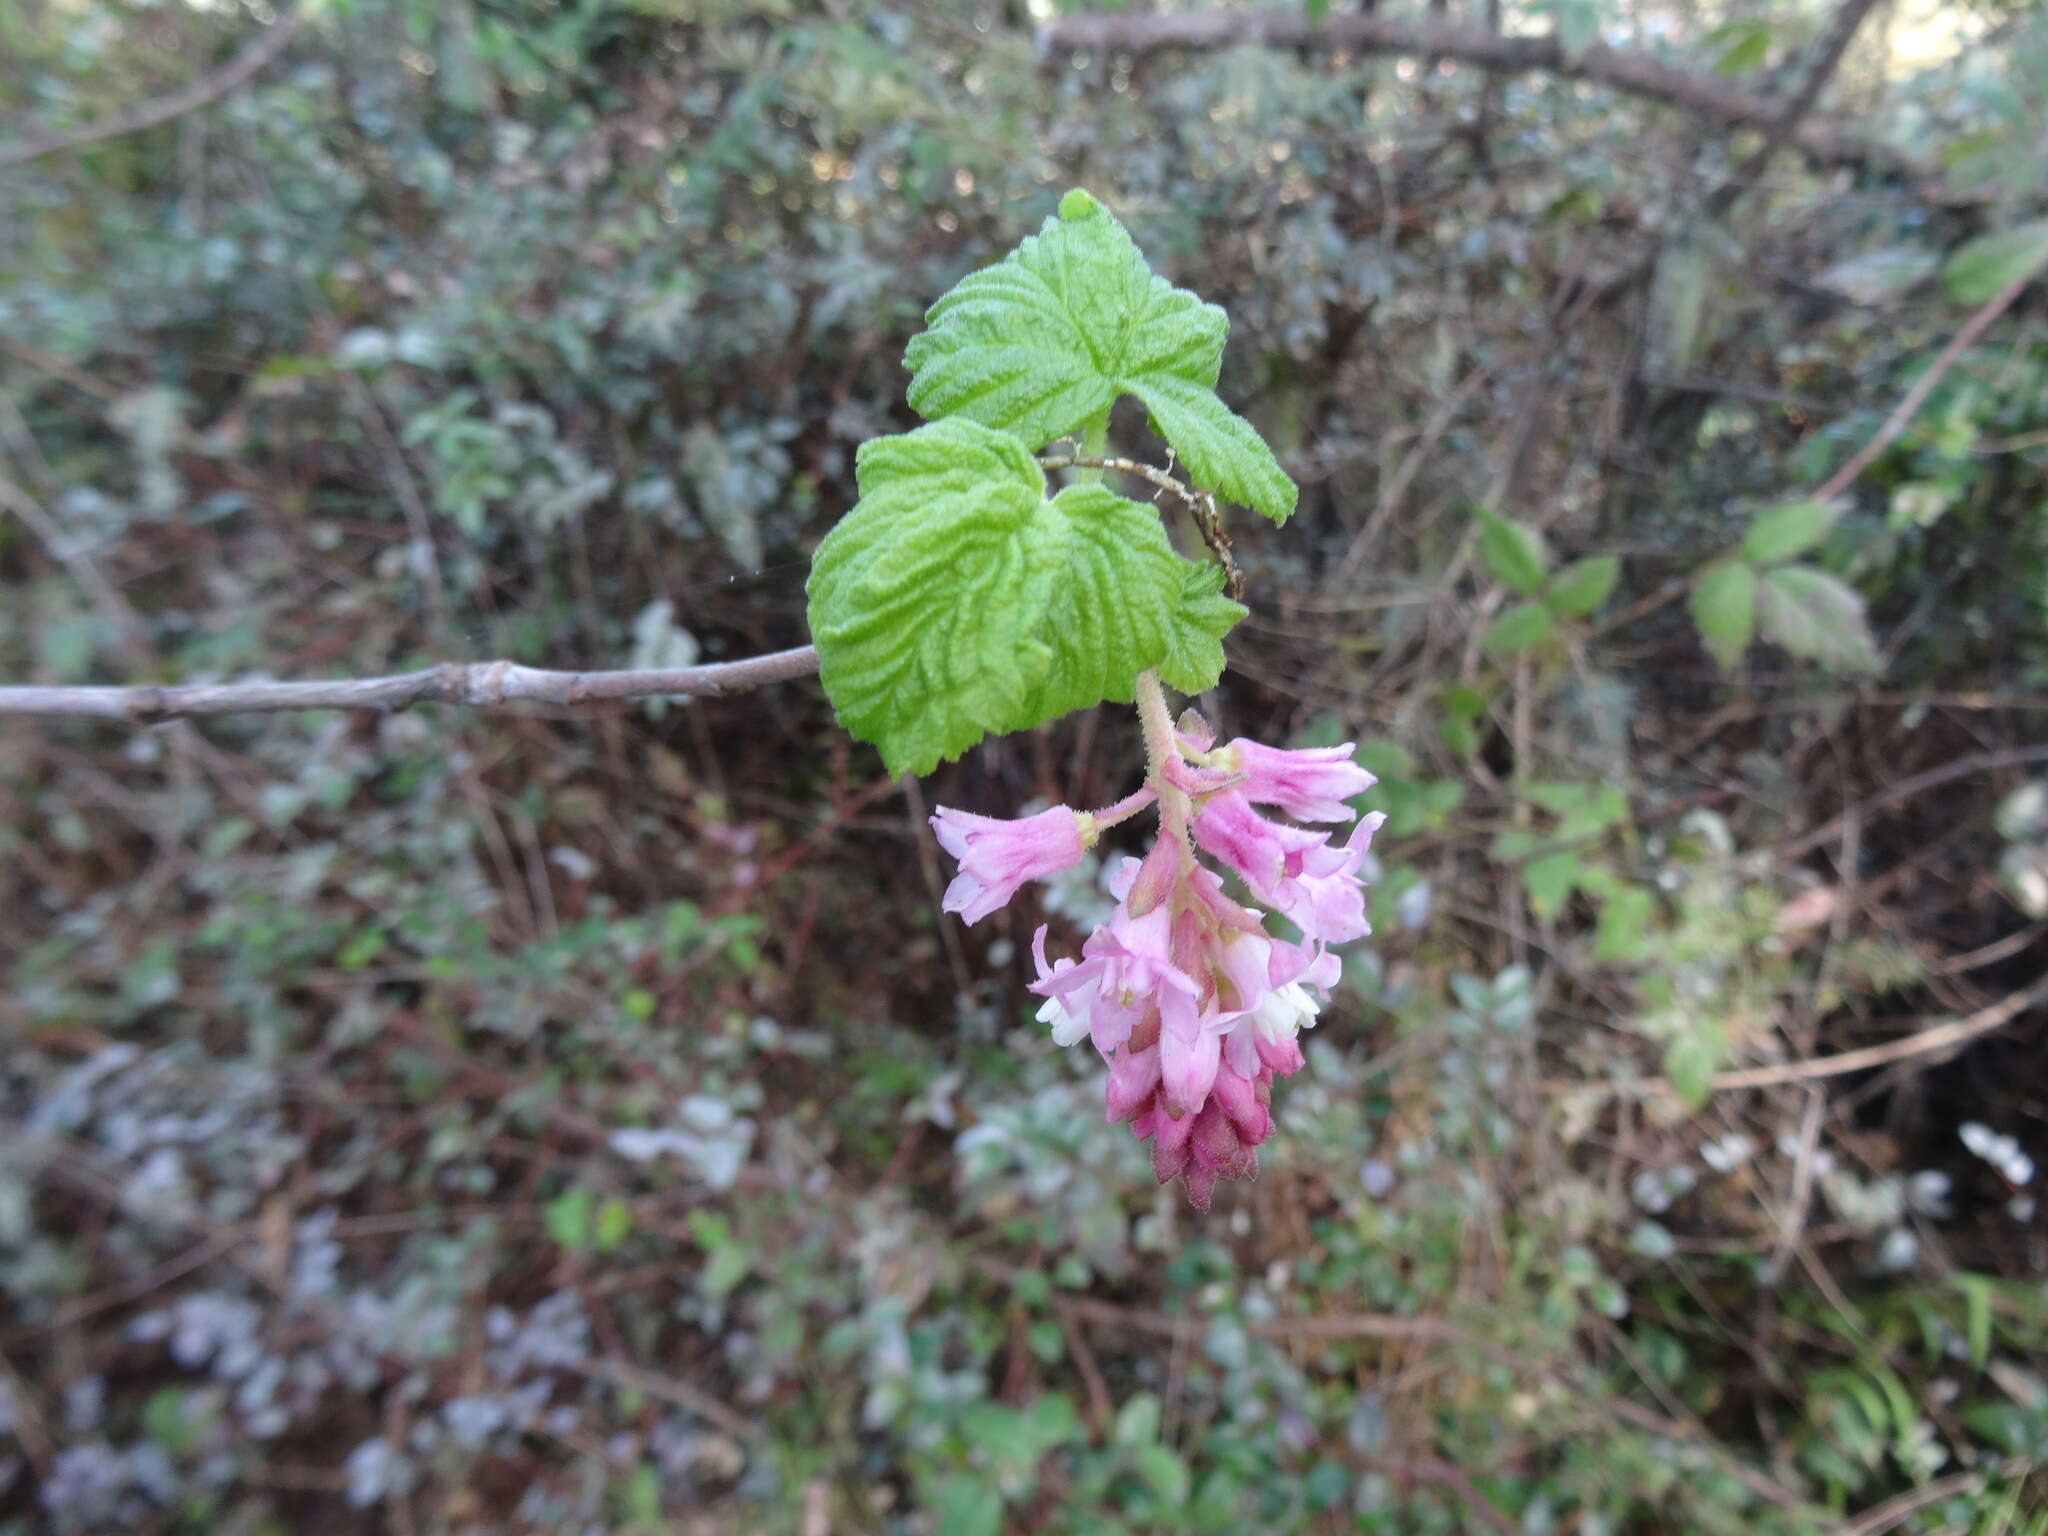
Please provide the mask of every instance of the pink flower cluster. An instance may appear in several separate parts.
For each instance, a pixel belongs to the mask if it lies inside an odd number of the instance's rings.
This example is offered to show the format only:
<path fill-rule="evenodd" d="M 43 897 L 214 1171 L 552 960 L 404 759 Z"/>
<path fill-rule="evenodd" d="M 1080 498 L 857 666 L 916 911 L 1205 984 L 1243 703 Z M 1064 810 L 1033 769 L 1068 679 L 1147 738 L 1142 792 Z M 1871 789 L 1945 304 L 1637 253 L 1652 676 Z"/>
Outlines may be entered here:
<path fill-rule="evenodd" d="M 1271 1131 L 1270 1084 L 1304 1064 L 1297 1033 L 1312 1024 L 1341 967 L 1330 948 L 1368 933 L 1360 868 L 1382 815 L 1363 817 L 1345 840 L 1267 817 L 1254 807 L 1268 804 L 1299 820 L 1350 821 L 1347 801 L 1375 782 L 1353 759 L 1351 746 L 1287 752 L 1241 738 L 1213 750 L 1207 727 L 1190 712 L 1172 732 L 1148 730 L 1154 768 L 1144 791 L 1091 816 L 1061 808 L 1009 822 L 942 809 L 932 820 L 941 841 L 962 863 L 945 905 L 972 922 L 1005 904 L 1024 880 L 1070 868 L 1104 828 L 1158 800 L 1161 836 L 1145 859 L 1125 858 L 1111 886 L 1118 908 L 1082 945 L 1080 958 L 1047 959 L 1045 926 L 1034 938 L 1042 1019 L 1062 1046 L 1089 1038 L 1107 1063 L 1106 1114 L 1153 1144 L 1153 1170 L 1162 1183 L 1180 1176 L 1193 1206 L 1207 1210 L 1216 1179 L 1255 1176 L 1258 1148 Z M 1226 894 L 1221 876 L 1197 861 L 1198 847 L 1238 874 L 1256 901 L 1286 917 L 1303 935 L 1298 943 L 1266 933 L 1261 913 Z"/>

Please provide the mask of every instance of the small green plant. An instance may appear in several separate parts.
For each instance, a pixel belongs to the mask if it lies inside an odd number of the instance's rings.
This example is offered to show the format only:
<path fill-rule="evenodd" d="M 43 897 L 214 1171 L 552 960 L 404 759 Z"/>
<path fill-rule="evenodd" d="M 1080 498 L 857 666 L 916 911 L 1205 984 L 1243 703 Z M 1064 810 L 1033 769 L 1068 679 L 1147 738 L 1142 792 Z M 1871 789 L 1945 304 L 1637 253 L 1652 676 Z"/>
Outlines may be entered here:
<path fill-rule="evenodd" d="M 1176 555 L 1154 508 L 1116 495 L 1099 482 L 1112 405 L 1124 394 L 1138 397 L 1192 479 L 1182 499 L 1200 505 L 1213 493 L 1283 523 L 1295 506 L 1297 490 L 1257 432 L 1214 394 L 1228 322 L 1222 310 L 1156 277 L 1122 225 L 1087 192 L 1074 189 L 1038 233 L 996 266 L 970 275 L 934 305 L 906 353 L 911 403 L 931 425 L 861 445 L 857 461 L 860 500 L 817 549 L 808 586 L 809 619 L 823 682 L 845 728 L 878 747 L 891 771 L 926 772 L 990 734 L 1021 730 L 1102 701 L 1132 702 L 1140 674 L 1155 669 L 1168 684 L 1188 694 L 1212 687 L 1223 669 L 1222 638 L 1247 610 L 1223 594 L 1224 571 Z M 1053 460 L 1088 477 L 1048 497 L 1043 448 L 1078 433 L 1079 452 Z"/>

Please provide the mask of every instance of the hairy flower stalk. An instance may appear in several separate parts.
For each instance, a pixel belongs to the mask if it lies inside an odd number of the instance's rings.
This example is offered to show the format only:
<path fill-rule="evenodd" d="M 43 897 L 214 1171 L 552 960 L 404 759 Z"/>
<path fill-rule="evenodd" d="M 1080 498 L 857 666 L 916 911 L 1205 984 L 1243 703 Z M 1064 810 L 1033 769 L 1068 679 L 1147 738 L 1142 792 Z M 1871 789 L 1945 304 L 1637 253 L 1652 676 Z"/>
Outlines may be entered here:
<path fill-rule="evenodd" d="M 1088 1037 L 1107 1064 L 1106 1114 L 1153 1143 L 1153 1171 L 1162 1183 L 1180 1177 L 1195 1208 L 1208 1209 L 1216 1179 L 1256 1176 L 1258 1148 L 1271 1132 L 1271 1082 L 1302 1067 L 1298 1031 L 1312 1025 L 1341 968 L 1330 948 L 1368 933 L 1360 868 L 1382 815 L 1362 817 L 1346 840 L 1269 818 L 1253 807 L 1269 804 L 1298 819 L 1329 822 L 1353 819 L 1345 803 L 1375 782 L 1344 747 L 1289 752 L 1239 738 L 1218 748 L 1205 721 L 1191 711 L 1173 722 L 1158 678 L 1148 671 L 1139 678 L 1138 702 L 1147 751 L 1148 783 L 1127 800 L 1093 815 L 1062 807 L 1011 823 L 942 809 L 931 820 L 944 846 L 962 862 L 944 905 L 972 922 L 1005 904 L 1024 880 L 1072 866 L 1103 829 L 1157 801 L 1160 837 L 1145 858 L 1125 858 L 1111 882 L 1117 911 L 1082 944 L 1080 957 L 1048 958 L 1044 925 L 1033 940 L 1041 1018 L 1063 1047 Z M 1227 895 L 1222 877 L 1199 861 L 1198 849 L 1237 873 L 1257 901 L 1286 917 L 1303 936 L 1297 943 L 1267 933 L 1261 912 Z"/>

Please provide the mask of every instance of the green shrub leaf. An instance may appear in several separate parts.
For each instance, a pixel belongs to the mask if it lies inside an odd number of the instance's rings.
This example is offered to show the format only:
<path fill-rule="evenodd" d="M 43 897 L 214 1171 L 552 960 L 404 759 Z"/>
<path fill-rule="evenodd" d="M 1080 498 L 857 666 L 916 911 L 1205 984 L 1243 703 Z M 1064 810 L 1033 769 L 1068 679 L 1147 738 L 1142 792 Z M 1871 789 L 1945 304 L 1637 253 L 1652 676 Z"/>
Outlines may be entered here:
<path fill-rule="evenodd" d="M 1824 502 L 1801 500 L 1787 503 L 1761 513 L 1751 522 L 1742 542 L 1742 555 L 1757 565 L 1768 565 L 1789 559 L 1808 550 L 1823 538 L 1839 516 L 1839 507 Z"/>
<path fill-rule="evenodd" d="M 2038 219 L 2014 228 L 1981 236 L 1960 247 L 1944 264 L 1942 282 L 1950 297 L 1958 302 L 1982 305 L 2010 284 L 2039 272 L 2048 262 L 2048 219 Z"/>
<path fill-rule="evenodd" d="M 1551 613 L 1540 602 L 1528 601 L 1509 608 L 1490 625 L 1482 638 L 1482 647 L 1495 655 L 1514 655 L 1527 651 L 1543 641 L 1550 632 L 1552 621 Z"/>
<path fill-rule="evenodd" d="M 1543 601 L 1552 613 L 1562 616 L 1584 618 L 1597 611 L 1611 594 L 1619 575 L 1621 561 L 1617 555 L 1608 554 L 1589 557 L 1575 562 L 1558 573 L 1543 594 Z"/>
<path fill-rule="evenodd" d="M 1138 672 L 1157 666 L 1171 685 L 1189 693 L 1213 685 L 1224 661 L 1219 640 L 1246 610 L 1219 594 L 1221 573 L 1175 555 L 1154 511 L 1094 485 L 1070 486 L 1048 502 L 1042 470 L 1015 436 L 956 418 L 863 445 L 856 460 L 860 499 L 817 549 L 808 586 L 810 630 L 820 653 L 820 677 L 845 729 L 879 748 L 891 772 L 925 772 L 989 734 L 1019 730 L 1105 699 L 1130 701 Z"/>
<path fill-rule="evenodd" d="M 1724 75 L 1743 74 L 1761 65 L 1767 59 L 1771 33 L 1770 25 L 1762 22 L 1745 20 L 1728 23 L 1708 34 L 1706 41 L 1708 45 L 1722 50 L 1714 63 L 1715 72 Z"/>
<path fill-rule="evenodd" d="M 1219 593 L 1223 573 L 1215 566 L 1197 566 L 1176 555 L 1154 510 L 1117 496 L 1101 485 L 1075 485 L 1062 490 L 1046 509 L 1068 529 L 1062 579 L 1055 583 L 1041 631 L 1053 652 L 1053 665 L 1009 729 L 1019 729 L 1104 700 L 1128 702 L 1134 699 L 1137 672 L 1156 666 L 1167 684 L 1184 693 L 1197 693 L 1215 685 L 1225 663 L 1220 639 L 1247 611 Z"/>
<path fill-rule="evenodd" d="M 1868 625 L 1862 597 L 1841 581 L 1816 567 L 1797 565 L 1772 570 L 1761 576 L 1758 594 L 1758 613 L 1765 636 L 1793 654 L 1842 672 L 1877 672 L 1883 665 Z"/>
<path fill-rule="evenodd" d="M 908 401 L 929 420 L 959 416 L 1012 434 L 1033 450 L 1102 414 L 1121 393 L 1139 396 L 1197 484 L 1281 522 L 1293 511 L 1298 491 L 1258 434 L 1213 394 L 1229 323 L 1223 311 L 1154 275 L 1119 220 L 1078 188 L 1062 198 L 1059 213 L 1001 262 L 966 277 L 926 312 L 927 329 L 911 340 L 904 359 L 913 376 Z"/>
<path fill-rule="evenodd" d="M 1480 509 L 1480 551 L 1486 567 L 1496 580 L 1520 593 L 1531 596 L 1542 587 L 1548 566 L 1547 550 L 1539 533 L 1488 510 Z"/>
<path fill-rule="evenodd" d="M 1708 571 L 1692 590 L 1689 601 L 1690 613 L 1710 653 L 1724 670 L 1733 670 L 1750 643 L 1755 631 L 1758 576 L 1754 568 L 1740 561 L 1720 565 Z"/>
<path fill-rule="evenodd" d="M 1541 919 L 1555 918 L 1580 881 L 1583 866 L 1577 854 L 1569 850 L 1560 850 L 1533 858 L 1522 866 L 1521 875 L 1531 910 Z"/>

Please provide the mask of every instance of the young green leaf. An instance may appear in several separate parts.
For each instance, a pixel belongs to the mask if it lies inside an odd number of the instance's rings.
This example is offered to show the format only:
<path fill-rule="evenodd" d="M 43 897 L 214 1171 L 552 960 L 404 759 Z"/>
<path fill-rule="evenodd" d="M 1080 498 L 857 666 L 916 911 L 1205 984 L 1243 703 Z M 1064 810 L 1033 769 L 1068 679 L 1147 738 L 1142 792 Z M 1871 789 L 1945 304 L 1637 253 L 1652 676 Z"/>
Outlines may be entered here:
<path fill-rule="evenodd" d="M 1513 655 L 1527 651 L 1542 642 L 1549 634 L 1552 622 L 1551 614 L 1540 602 L 1528 601 L 1509 608 L 1490 625 L 1482 638 L 1482 647 L 1492 654 Z"/>
<path fill-rule="evenodd" d="M 847 730 L 879 747 L 891 772 L 925 772 L 988 735 L 1019 730 L 1105 699 L 1130 701 L 1138 672 L 1157 667 L 1172 686 L 1191 693 L 1212 686 L 1223 665 L 1220 638 L 1246 611 L 1218 593 L 1222 573 L 1175 555 L 1154 511 L 1094 485 L 1070 486 L 1048 502 L 1043 472 L 1016 438 L 960 417 L 862 445 L 856 467 L 861 499 L 820 545 L 811 565 L 809 617 L 823 684 Z"/>
<path fill-rule="evenodd" d="M 1789 559 L 1808 550 L 1823 538 L 1839 516 L 1840 507 L 1824 502 L 1800 499 L 1759 513 L 1746 530 L 1742 543 L 1742 555 L 1756 565 L 1771 565 Z"/>
<path fill-rule="evenodd" d="M 1689 599 L 1690 612 L 1710 653 L 1724 670 L 1733 670 L 1754 636 L 1758 574 L 1750 565 L 1737 561 L 1713 567 L 1695 584 Z"/>
<path fill-rule="evenodd" d="M 819 652 L 821 681 L 847 731 L 878 746 L 891 772 L 925 772 L 1017 718 L 1054 663 L 1042 622 L 1066 554 L 1064 521 L 1045 516 L 1044 474 L 1017 439 L 955 419 L 862 445 L 855 463 L 860 499 L 815 551 L 808 587 L 810 629 Z"/>
<path fill-rule="evenodd" d="M 1604 900 L 1597 924 L 1593 956 L 1597 962 L 1626 963 L 1643 958 L 1648 951 L 1645 933 L 1654 910 L 1653 897 L 1648 890 L 1634 886 L 1624 886 L 1613 890 Z"/>
<path fill-rule="evenodd" d="M 1548 919 L 1556 916 L 1579 883 L 1582 870 L 1581 859 L 1572 850 L 1560 850 L 1532 859 L 1521 867 L 1521 875 L 1531 909 L 1539 918 Z"/>
<path fill-rule="evenodd" d="M 1744 20 L 1728 23 L 1709 33 L 1706 40 L 1709 46 L 1723 49 L 1714 65 L 1715 72 L 1724 75 L 1742 74 L 1763 63 L 1767 57 L 1771 33 L 1770 25 L 1757 21 Z"/>
<path fill-rule="evenodd" d="M 549 1237 L 558 1245 L 573 1252 L 589 1246 L 591 1235 L 591 1221 L 595 1198 L 588 1189 L 577 1187 L 566 1191 L 547 1202 L 542 1211 L 544 1225 Z"/>
<path fill-rule="evenodd" d="M 1100 415 L 1123 393 L 1139 396 L 1197 484 L 1281 522 L 1293 511 L 1298 490 L 1254 429 L 1214 396 L 1229 321 L 1222 310 L 1156 277 L 1122 225 L 1086 192 L 1076 188 L 1062 199 L 1059 212 L 1000 263 L 967 276 L 926 312 L 927 329 L 910 342 L 904 361 L 913 375 L 908 401 L 929 420 L 958 416 L 1010 433 L 1034 449 Z"/>
<path fill-rule="evenodd" d="M 1220 640 L 1247 611 L 1219 593 L 1223 573 L 1216 566 L 1196 566 L 1175 554 L 1154 509 L 1120 498 L 1098 483 L 1065 487 L 1047 507 L 1069 530 L 1063 574 L 1054 587 L 1041 631 L 1054 652 L 1052 668 L 1026 701 L 1013 730 L 1106 700 L 1132 702 L 1138 670 L 1155 665 L 1168 685 L 1187 694 L 1213 687 L 1225 665 Z"/>
<path fill-rule="evenodd" d="M 1486 509 L 1479 509 L 1481 555 L 1488 570 L 1496 579 L 1517 592 L 1530 596 L 1542 588 L 1548 564 L 1547 552 L 1541 534 Z"/>
<path fill-rule="evenodd" d="M 1813 566 L 1794 565 L 1771 570 L 1760 578 L 1758 613 L 1765 635 L 1791 653 L 1839 672 L 1875 672 L 1883 666 L 1870 630 L 1861 596 L 1835 577 Z"/>
<path fill-rule="evenodd" d="M 1941 281 L 1951 298 L 1961 303 L 1984 304 L 2011 283 L 2033 276 L 2048 264 L 2048 219 L 2038 219 L 2013 228 L 1977 237 L 1959 248 L 1944 265 Z"/>
<path fill-rule="evenodd" d="M 631 1233 L 632 1217 L 630 1209 L 622 1199 L 613 1195 L 599 1205 L 592 1234 L 593 1243 L 598 1251 L 608 1253 L 617 1249 Z"/>
<path fill-rule="evenodd" d="M 1558 573 L 1543 593 L 1543 603 L 1554 615 L 1585 618 L 1597 611 L 1610 595 L 1619 575 L 1620 561 L 1619 556 L 1608 554 L 1583 558 Z"/>

